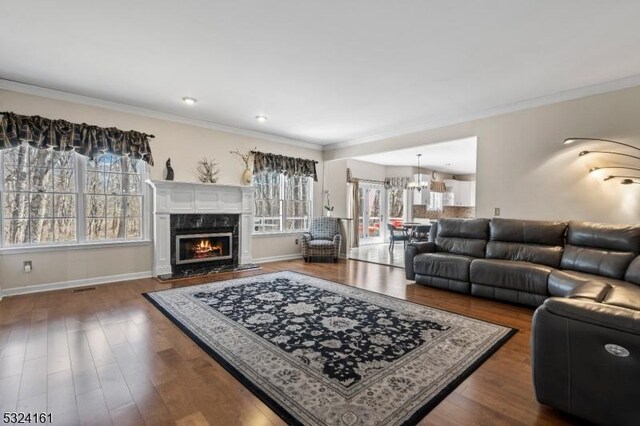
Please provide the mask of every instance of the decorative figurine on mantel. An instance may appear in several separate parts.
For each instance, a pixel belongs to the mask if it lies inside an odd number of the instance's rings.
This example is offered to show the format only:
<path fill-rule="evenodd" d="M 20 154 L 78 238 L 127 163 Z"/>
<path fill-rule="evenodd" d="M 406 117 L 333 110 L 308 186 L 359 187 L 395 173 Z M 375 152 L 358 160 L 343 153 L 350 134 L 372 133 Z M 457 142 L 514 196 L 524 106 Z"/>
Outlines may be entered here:
<path fill-rule="evenodd" d="M 166 162 L 165 179 L 165 180 L 169 181 L 173 181 L 174 179 L 174 171 L 171 165 L 171 160 L 169 157 Z"/>
<path fill-rule="evenodd" d="M 197 176 L 200 182 L 207 183 L 216 183 L 218 178 L 219 171 L 218 164 L 214 159 L 210 160 L 205 157 L 198 161 L 198 165 L 196 171 Z"/>
<path fill-rule="evenodd" d="M 244 163 L 245 169 L 242 175 L 241 180 L 244 185 L 249 185 L 252 183 L 252 179 L 253 175 L 250 166 L 251 151 L 245 153 L 241 153 L 238 149 L 230 151 L 230 153 L 235 155 L 239 157 Z"/>

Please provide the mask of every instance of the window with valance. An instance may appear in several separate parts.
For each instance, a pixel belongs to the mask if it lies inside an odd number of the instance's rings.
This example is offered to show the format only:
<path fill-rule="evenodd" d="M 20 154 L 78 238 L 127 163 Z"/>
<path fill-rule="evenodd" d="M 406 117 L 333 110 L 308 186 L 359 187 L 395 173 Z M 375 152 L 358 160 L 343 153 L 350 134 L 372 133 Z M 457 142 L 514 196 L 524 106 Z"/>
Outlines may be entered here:
<path fill-rule="evenodd" d="M 0 167 L 1 215 L 0 240 L 2 247 L 42 245 L 65 245 L 92 242 L 139 240 L 144 237 L 143 210 L 143 182 L 148 164 L 153 164 L 148 138 L 153 136 L 134 131 L 125 132 L 114 128 L 105 129 L 85 124 L 70 123 L 62 120 L 51 120 L 36 116 L 25 116 L 3 112 L 0 124 Z"/>

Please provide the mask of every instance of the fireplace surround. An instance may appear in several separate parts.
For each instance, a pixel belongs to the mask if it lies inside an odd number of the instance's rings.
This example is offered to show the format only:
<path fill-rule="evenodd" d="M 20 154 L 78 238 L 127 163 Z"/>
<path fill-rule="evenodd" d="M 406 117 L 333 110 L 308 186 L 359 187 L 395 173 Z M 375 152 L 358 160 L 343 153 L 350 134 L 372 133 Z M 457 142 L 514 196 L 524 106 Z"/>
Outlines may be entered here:
<path fill-rule="evenodd" d="M 232 270 L 252 263 L 251 246 L 251 231 L 253 223 L 253 187 L 170 181 L 147 181 L 153 190 L 153 227 L 154 249 L 153 275 L 159 277 L 186 276 L 208 270 Z M 214 238 L 208 243 L 213 246 L 218 242 L 222 242 L 222 247 L 209 249 L 204 241 L 200 253 L 201 258 L 183 261 L 190 256 L 184 250 L 189 250 L 195 255 L 194 245 L 210 238 Z M 214 241 L 223 235 L 217 235 L 222 233 L 228 240 L 227 245 L 222 241 Z M 198 238 L 207 234 L 214 234 L 213 236 Z M 218 250 L 222 250 L 223 255 L 218 255 Z M 185 245 L 181 254 L 181 244 Z"/>

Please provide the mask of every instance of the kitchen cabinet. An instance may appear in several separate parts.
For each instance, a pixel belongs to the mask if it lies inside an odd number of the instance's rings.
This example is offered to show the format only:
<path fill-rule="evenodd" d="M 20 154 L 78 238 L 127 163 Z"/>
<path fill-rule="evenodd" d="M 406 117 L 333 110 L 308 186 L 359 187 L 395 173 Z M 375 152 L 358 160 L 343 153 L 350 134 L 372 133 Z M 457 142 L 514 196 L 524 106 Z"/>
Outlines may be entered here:
<path fill-rule="evenodd" d="M 444 205 L 453 206 L 470 207 L 475 206 L 475 193 L 476 185 L 475 181 L 461 181 L 450 179 L 444 180 L 447 189 L 447 193 L 453 194 L 450 196 L 445 196 Z"/>

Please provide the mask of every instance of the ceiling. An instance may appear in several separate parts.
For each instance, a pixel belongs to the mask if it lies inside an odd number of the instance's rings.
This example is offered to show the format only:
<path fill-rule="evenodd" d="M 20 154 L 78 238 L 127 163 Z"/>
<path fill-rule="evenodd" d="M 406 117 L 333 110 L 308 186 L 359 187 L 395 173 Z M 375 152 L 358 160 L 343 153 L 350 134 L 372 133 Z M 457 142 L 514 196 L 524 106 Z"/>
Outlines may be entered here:
<path fill-rule="evenodd" d="M 355 159 L 383 165 L 394 166 L 417 166 L 417 154 L 422 154 L 420 161 L 421 169 L 428 169 L 446 173 L 457 174 L 476 174 L 476 159 L 477 137 L 468 138 L 405 149 L 354 157 Z"/>
<path fill-rule="evenodd" d="M 640 75 L 640 31 L 637 26 L 640 4 L 637 0 L 619 0 L 614 3 L 600 0 L 458 0 L 407 0 L 400 2 L 381 0 L 270 1 L 154 0 L 88 2 L 84 0 L 3 1 L 0 17 L 0 78 L 82 95 L 189 118 L 319 144 L 355 142 L 472 116 L 529 100 Z M 180 100 L 187 95 L 199 101 L 190 108 Z M 264 124 L 254 120 L 259 113 L 269 116 Z"/>

